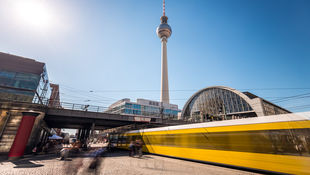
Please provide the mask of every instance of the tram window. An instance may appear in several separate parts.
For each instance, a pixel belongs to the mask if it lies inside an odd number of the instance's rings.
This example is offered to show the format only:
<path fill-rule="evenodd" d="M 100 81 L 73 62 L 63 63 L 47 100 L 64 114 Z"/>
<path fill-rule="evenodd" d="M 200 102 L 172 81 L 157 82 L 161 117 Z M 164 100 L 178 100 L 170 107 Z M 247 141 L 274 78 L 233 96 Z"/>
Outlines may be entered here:
<path fill-rule="evenodd" d="M 281 131 L 283 130 L 270 131 L 269 134 L 272 141 L 273 145 L 272 145 L 276 154 L 287 154 L 305 156 L 310 156 L 310 129 L 293 129 L 291 130 L 285 130 L 285 132 Z"/>
<path fill-rule="evenodd" d="M 111 135 L 110 138 L 110 142 L 113 143 L 117 143 L 118 136 L 116 135 Z"/>
<path fill-rule="evenodd" d="M 122 142 L 120 143 L 125 144 L 126 144 L 127 137 L 125 136 L 122 137 Z"/>
<path fill-rule="evenodd" d="M 114 136 L 115 142 L 116 143 L 118 143 L 119 136 L 117 135 Z"/>
<path fill-rule="evenodd" d="M 132 136 L 128 136 L 127 139 L 127 143 L 130 143 L 132 139 Z"/>
<path fill-rule="evenodd" d="M 117 143 L 121 144 L 122 142 L 122 140 L 123 136 L 121 135 L 119 135 Z"/>

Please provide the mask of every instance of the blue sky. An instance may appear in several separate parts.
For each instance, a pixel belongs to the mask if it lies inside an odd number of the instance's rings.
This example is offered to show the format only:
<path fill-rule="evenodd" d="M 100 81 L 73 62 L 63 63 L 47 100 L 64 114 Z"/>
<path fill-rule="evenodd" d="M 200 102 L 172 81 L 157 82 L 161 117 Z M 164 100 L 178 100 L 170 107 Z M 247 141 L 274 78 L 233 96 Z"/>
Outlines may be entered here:
<path fill-rule="evenodd" d="M 25 2 L 31 4 L 39 4 L 38 8 L 44 10 L 32 10 L 32 17 L 24 6 L 25 1 L 17 1 L 1 0 L 0 5 L 0 51 L 35 59 L 46 63 L 51 82 L 60 84 L 62 101 L 107 106 L 117 100 L 128 97 L 132 99 L 141 98 L 159 100 L 160 92 L 160 41 L 155 32 L 156 28 L 159 24 L 162 13 L 162 0 L 156 0 L 91 0 L 87 1 L 69 0 L 30 0 Z M 228 86 L 243 91 L 247 90 L 270 101 L 284 97 L 310 93 L 309 69 L 310 61 L 310 1 L 306 0 L 195 0 L 191 1 L 179 0 L 166 0 L 166 14 L 169 18 L 168 22 L 174 31 L 168 41 L 168 66 L 170 95 L 171 103 L 178 104 L 181 109 L 187 99 L 196 91 L 205 87 L 217 85 Z M 310 111 L 310 99 L 309 94 L 293 99 L 276 103 L 293 111 Z"/>

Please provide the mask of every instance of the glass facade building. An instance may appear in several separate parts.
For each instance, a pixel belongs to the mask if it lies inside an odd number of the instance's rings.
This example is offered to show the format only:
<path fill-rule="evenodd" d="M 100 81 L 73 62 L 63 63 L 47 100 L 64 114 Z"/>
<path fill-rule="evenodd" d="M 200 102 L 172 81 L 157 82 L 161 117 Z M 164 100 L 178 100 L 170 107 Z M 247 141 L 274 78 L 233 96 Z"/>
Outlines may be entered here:
<path fill-rule="evenodd" d="M 256 96 L 248 91 L 243 93 L 234 89 L 227 87 L 217 86 L 206 88 L 201 90 L 196 93 L 188 100 L 183 109 L 181 116 L 182 119 L 196 122 L 203 121 L 225 120 L 234 119 L 252 117 L 271 115 L 280 114 L 291 113 L 289 111 L 269 102 L 266 100 Z"/>
<path fill-rule="evenodd" d="M 50 92 L 50 88 L 46 68 L 44 63 L 38 62 L 34 60 L 17 56 L 4 53 L 0 53 L 0 99 L 24 102 L 43 103 L 45 102 L 47 97 L 49 98 Z"/>
<path fill-rule="evenodd" d="M 162 113 L 163 117 L 163 118 L 176 119 L 177 119 L 178 114 L 179 110 L 177 105 L 171 104 L 160 103 L 160 102 L 143 99 L 137 99 L 137 102 L 131 102 L 130 99 L 126 98 L 118 101 L 111 105 L 107 111 L 106 112 L 122 114 L 127 114 L 131 115 L 144 116 L 154 118 L 160 118 Z"/>

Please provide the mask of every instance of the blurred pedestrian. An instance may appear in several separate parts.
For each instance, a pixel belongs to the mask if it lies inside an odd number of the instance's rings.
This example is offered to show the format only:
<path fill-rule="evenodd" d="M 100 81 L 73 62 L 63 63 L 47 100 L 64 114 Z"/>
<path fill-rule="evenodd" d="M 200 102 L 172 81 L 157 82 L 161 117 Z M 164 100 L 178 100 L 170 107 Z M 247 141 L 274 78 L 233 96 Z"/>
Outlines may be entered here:
<path fill-rule="evenodd" d="M 141 139 L 137 139 L 135 142 L 135 147 L 136 153 L 140 159 L 142 156 L 142 147 L 143 143 Z"/>
<path fill-rule="evenodd" d="M 68 159 L 69 153 L 69 148 L 62 148 L 60 152 L 60 160 L 66 160 L 67 157 Z"/>
<path fill-rule="evenodd" d="M 48 153 L 48 152 L 50 148 L 51 143 L 49 140 L 43 147 L 43 151 L 45 154 Z"/>
<path fill-rule="evenodd" d="M 32 152 L 35 156 L 37 153 L 37 146 L 36 146 L 32 149 Z"/>
<path fill-rule="evenodd" d="M 103 148 L 98 149 L 94 151 L 89 155 L 92 157 L 94 157 L 90 164 L 88 168 L 90 169 L 88 170 L 92 170 L 96 171 L 97 167 L 100 165 L 102 158 L 101 158 L 106 151 L 106 148 L 103 147 Z"/>
<path fill-rule="evenodd" d="M 135 145 L 134 141 L 131 141 L 128 148 L 129 148 L 129 155 L 130 157 L 134 156 L 135 152 Z"/>

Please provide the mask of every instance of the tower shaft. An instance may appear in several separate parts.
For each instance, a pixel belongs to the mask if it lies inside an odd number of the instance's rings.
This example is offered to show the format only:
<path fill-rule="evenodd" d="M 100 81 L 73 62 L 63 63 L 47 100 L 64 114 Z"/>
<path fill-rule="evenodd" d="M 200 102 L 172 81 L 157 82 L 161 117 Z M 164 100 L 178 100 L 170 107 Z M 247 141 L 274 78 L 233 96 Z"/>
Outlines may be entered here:
<path fill-rule="evenodd" d="M 163 16 L 159 19 L 161 20 L 161 24 L 157 27 L 156 32 L 158 36 L 161 40 L 161 92 L 160 101 L 163 103 L 169 104 L 169 95 L 168 78 L 168 74 L 167 55 L 167 39 L 171 36 L 172 32 L 171 28 L 168 24 L 168 18 L 169 17 L 165 16 L 165 0 L 163 0 Z"/>
<path fill-rule="evenodd" d="M 160 100 L 161 102 L 169 104 L 169 92 L 168 77 L 168 73 L 167 56 L 167 41 L 166 37 L 163 37 L 161 40 L 161 54 L 161 74 L 161 95 Z"/>

